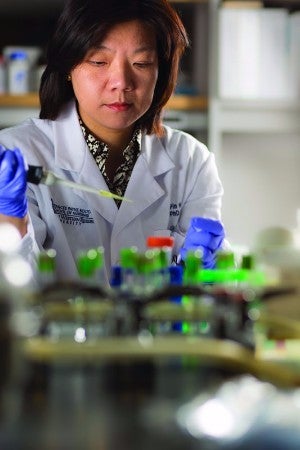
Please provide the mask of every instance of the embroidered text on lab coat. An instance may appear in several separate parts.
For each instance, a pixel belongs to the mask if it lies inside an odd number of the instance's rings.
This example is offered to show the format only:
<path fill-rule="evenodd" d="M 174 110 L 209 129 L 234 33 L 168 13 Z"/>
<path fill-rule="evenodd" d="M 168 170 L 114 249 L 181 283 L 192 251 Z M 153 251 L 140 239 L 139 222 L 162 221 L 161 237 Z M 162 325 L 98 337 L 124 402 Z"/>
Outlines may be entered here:
<path fill-rule="evenodd" d="M 55 203 L 52 198 L 51 200 L 52 204 L 53 212 L 58 215 L 61 222 L 65 224 L 76 225 L 80 225 L 90 223 L 95 223 L 91 213 L 91 210 L 74 207 L 63 205 L 59 205 Z"/>
<path fill-rule="evenodd" d="M 170 206 L 170 217 L 178 217 L 180 214 L 181 207 L 181 203 L 171 203 Z"/>

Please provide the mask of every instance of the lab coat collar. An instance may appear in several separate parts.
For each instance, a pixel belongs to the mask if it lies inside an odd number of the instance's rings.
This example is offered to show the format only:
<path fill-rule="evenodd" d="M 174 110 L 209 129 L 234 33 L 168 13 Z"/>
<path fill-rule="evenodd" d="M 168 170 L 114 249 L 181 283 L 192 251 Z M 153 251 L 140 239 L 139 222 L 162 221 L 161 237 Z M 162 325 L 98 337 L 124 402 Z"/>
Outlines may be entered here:
<path fill-rule="evenodd" d="M 55 160 L 55 164 L 62 169 L 70 171 L 79 172 L 81 171 L 84 164 L 85 152 L 83 149 L 85 149 L 86 145 L 82 131 L 79 122 L 75 101 L 71 101 L 66 105 L 64 109 L 60 114 L 58 118 L 54 123 L 54 138 Z"/>
<path fill-rule="evenodd" d="M 56 166 L 66 170 L 81 172 L 85 162 L 87 150 L 87 146 L 79 123 L 75 101 L 71 101 L 66 106 L 54 123 L 54 138 L 55 160 Z M 143 135 L 141 145 L 142 153 L 148 164 L 150 171 L 154 177 L 159 175 L 173 168 L 174 164 L 168 155 L 163 143 L 163 139 L 159 139 L 156 135 Z"/>
<path fill-rule="evenodd" d="M 150 171 L 152 176 L 156 177 L 174 168 L 174 163 L 169 156 L 165 147 L 164 146 L 165 138 L 159 138 L 155 135 L 144 135 L 142 138 L 142 154 L 147 162 Z"/>

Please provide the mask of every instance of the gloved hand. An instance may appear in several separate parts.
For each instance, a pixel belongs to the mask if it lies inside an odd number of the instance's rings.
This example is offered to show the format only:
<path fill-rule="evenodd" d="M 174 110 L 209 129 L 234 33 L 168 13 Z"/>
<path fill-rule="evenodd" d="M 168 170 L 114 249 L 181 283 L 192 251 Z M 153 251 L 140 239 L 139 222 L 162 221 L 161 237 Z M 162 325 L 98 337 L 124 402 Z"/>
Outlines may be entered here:
<path fill-rule="evenodd" d="M 9 150 L 0 145 L 0 213 L 11 216 L 22 218 L 26 215 L 27 211 L 26 186 L 27 173 L 24 159 L 20 150 L 19 149 Z"/>
<path fill-rule="evenodd" d="M 191 220 L 190 226 L 187 232 L 183 246 L 180 252 L 181 258 L 184 260 L 188 251 L 193 250 L 201 249 L 203 253 L 202 259 L 204 268 L 214 268 L 215 266 L 216 254 L 217 250 L 221 247 L 225 234 L 224 228 L 221 222 L 217 220 L 200 217 L 193 217 Z"/>

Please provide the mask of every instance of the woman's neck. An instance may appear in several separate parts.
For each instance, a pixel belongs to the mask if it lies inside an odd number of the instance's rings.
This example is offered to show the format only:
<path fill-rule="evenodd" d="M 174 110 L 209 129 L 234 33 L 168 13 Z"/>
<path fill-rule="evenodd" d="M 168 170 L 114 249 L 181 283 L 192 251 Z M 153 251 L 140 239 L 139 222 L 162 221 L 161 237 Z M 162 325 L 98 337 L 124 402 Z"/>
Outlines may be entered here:
<path fill-rule="evenodd" d="M 126 148 L 130 141 L 133 135 L 135 128 L 134 123 L 132 126 L 125 129 L 118 130 L 116 129 L 110 129 L 106 127 L 102 127 L 97 124 L 92 123 L 84 117 L 84 114 L 80 113 L 78 106 L 77 108 L 78 114 L 86 129 L 99 140 L 107 145 L 112 152 L 122 152 Z"/>

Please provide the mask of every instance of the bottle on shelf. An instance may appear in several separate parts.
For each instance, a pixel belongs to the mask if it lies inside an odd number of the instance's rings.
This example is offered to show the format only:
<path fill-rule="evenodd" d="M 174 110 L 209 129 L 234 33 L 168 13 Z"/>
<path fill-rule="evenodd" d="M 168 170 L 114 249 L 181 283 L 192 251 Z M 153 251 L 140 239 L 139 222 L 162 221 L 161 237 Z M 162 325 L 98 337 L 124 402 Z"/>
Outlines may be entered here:
<path fill-rule="evenodd" d="M 0 94 L 4 94 L 6 91 L 6 71 L 5 60 L 3 55 L 0 55 Z"/>
<path fill-rule="evenodd" d="M 7 86 L 9 94 L 25 94 L 29 92 L 29 61 L 26 52 L 19 50 L 21 51 L 12 52 L 9 56 L 7 67 Z"/>

